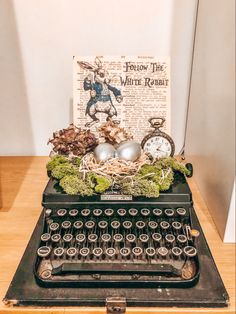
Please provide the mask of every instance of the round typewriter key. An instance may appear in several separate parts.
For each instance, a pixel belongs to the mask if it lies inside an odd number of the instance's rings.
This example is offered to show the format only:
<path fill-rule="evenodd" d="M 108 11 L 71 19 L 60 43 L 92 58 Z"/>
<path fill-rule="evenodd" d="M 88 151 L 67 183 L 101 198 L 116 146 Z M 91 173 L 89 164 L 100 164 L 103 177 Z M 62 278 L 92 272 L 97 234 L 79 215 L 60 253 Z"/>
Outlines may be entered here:
<path fill-rule="evenodd" d="M 191 257 L 193 257 L 197 255 L 197 251 L 195 247 L 191 246 L 185 246 L 183 250 L 186 255 L 186 256 Z"/>
<path fill-rule="evenodd" d="M 127 234 L 126 236 L 126 240 L 131 243 L 132 243 L 136 240 L 136 236 L 133 234 Z"/>
<path fill-rule="evenodd" d="M 139 229 L 143 229 L 145 226 L 145 222 L 143 221 L 137 221 L 136 223 L 136 227 Z"/>
<path fill-rule="evenodd" d="M 89 242 L 96 242 L 98 238 L 97 234 L 89 234 L 88 237 Z"/>
<path fill-rule="evenodd" d="M 101 216 L 102 214 L 102 210 L 100 209 L 94 209 L 93 211 L 93 215 L 97 217 Z"/>
<path fill-rule="evenodd" d="M 132 253 L 137 257 L 140 256 L 143 252 L 142 248 L 140 247 L 135 247 L 132 249 Z"/>
<path fill-rule="evenodd" d="M 131 251 L 130 250 L 129 248 L 124 247 L 120 249 L 120 254 L 124 257 L 125 257 L 129 256 Z"/>
<path fill-rule="evenodd" d="M 128 211 L 129 215 L 133 217 L 137 215 L 138 214 L 138 210 L 135 208 L 130 208 Z"/>
<path fill-rule="evenodd" d="M 38 256 L 42 257 L 46 257 L 50 254 L 51 250 L 51 248 L 46 246 L 41 246 L 43 247 L 40 247 L 37 251 Z"/>
<path fill-rule="evenodd" d="M 82 208 L 81 214 L 84 218 L 85 217 L 89 216 L 91 211 L 89 210 L 91 209 L 85 209 L 87 208 L 83 209 Z"/>
<path fill-rule="evenodd" d="M 74 217 L 78 215 L 78 210 L 76 209 L 71 209 L 69 212 L 69 216 Z"/>
<path fill-rule="evenodd" d="M 115 220 L 111 222 L 111 227 L 114 229 L 118 229 L 120 226 L 120 222 L 116 220 Z"/>
<path fill-rule="evenodd" d="M 132 228 L 132 222 L 127 220 L 128 221 L 124 221 L 122 224 L 125 229 L 129 229 Z"/>
<path fill-rule="evenodd" d="M 59 229 L 59 224 L 57 223 L 53 223 L 55 222 L 51 223 L 49 227 L 51 231 L 55 231 Z"/>
<path fill-rule="evenodd" d="M 89 248 L 85 247 L 84 247 L 80 249 L 80 252 L 81 256 L 85 257 L 89 255 L 90 251 Z"/>
<path fill-rule="evenodd" d="M 172 227 L 176 230 L 180 230 L 182 228 L 182 224 L 180 222 L 176 221 L 175 221 L 173 222 L 172 223 Z"/>
<path fill-rule="evenodd" d="M 156 253 L 154 248 L 153 247 L 149 247 L 145 249 L 146 254 L 150 257 L 154 256 L 155 254 Z"/>
<path fill-rule="evenodd" d="M 69 242 L 72 240 L 73 236 L 72 234 L 64 234 L 63 239 L 64 241 L 68 243 Z"/>
<path fill-rule="evenodd" d="M 174 215 L 174 210 L 170 208 L 168 208 L 164 210 L 165 215 L 169 217 L 175 216 Z"/>
<path fill-rule="evenodd" d="M 87 229 L 91 229 L 94 228 L 95 224 L 95 222 L 91 220 L 90 220 L 86 222 L 85 221 L 85 226 Z"/>
<path fill-rule="evenodd" d="M 111 235 L 107 233 L 105 235 L 104 233 L 101 237 L 102 241 L 105 242 L 109 242 L 111 239 Z"/>
<path fill-rule="evenodd" d="M 123 208 L 121 208 L 117 210 L 117 214 L 122 217 L 123 216 L 127 215 L 126 214 L 126 210 Z"/>
<path fill-rule="evenodd" d="M 106 251 L 106 255 L 110 257 L 113 257 L 114 256 L 116 252 L 114 248 L 110 247 L 112 248 L 107 248 Z"/>
<path fill-rule="evenodd" d="M 142 208 L 141 210 L 141 214 L 145 217 L 149 216 L 150 214 L 150 210 L 147 208 Z"/>
<path fill-rule="evenodd" d="M 85 235 L 83 234 L 77 234 L 76 237 L 76 241 L 81 243 L 85 241 Z"/>
<path fill-rule="evenodd" d="M 113 215 L 114 214 L 114 210 L 110 208 L 106 208 L 108 209 L 105 209 L 104 214 L 105 212 L 105 215 L 109 217 Z"/>
<path fill-rule="evenodd" d="M 75 221 L 73 225 L 73 226 L 75 229 L 79 229 L 83 227 L 83 222 L 79 220 L 77 221 Z"/>
<path fill-rule="evenodd" d="M 51 209 L 46 209 L 45 212 L 45 214 L 47 217 L 51 215 L 52 211 Z"/>
<path fill-rule="evenodd" d="M 53 234 L 51 237 L 52 242 L 56 243 L 60 241 L 61 239 L 61 235 L 59 234 Z"/>
<path fill-rule="evenodd" d="M 177 236 L 177 241 L 182 244 L 187 242 L 187 237 L 185 235 L 181 234 Z"/>
<path fill-rule="evenodd" d="M 161 247 L 157 249 L 157 252 L 160 256 L 165 257 L 168 253 L 168 249 L 165 247 Z"/>
<path fill-rule="evenodd" d="M 63 221 L 61 225 L 63 229 L 69 229 L 71 226 L 71 222 L 69 221 Z"/>
<path fill-rule="evenodd" d="M 76 248 L 72 247 L 71 247 L 67 249 L 66 254 L 70 257 L 71 257 L 75 256 L 77 252 Z"/>
<path fill-rule="evenodd" d="M 41 235 L 41 241 L 46 242 L 50 239 L 50 234 L 49 233 L 45 233 Z"/>
<path fill-rule="evenodd" d="M 115 242 L 119 242 L 123 241 L 123 235 L 118 233 L 114 235 L 113 238 Z"/>
<path fill-rule="evenodd" d="M 149 228 L 151 228 L 153 230 L 157 228 L 158 227 L 158 223 L 154 221 L 149 221 L 148 224 Z"/>
<path fill-rule="evenodd" d="M 172 250 L 171 249 L 173 255 L 177 257 L 181 255 L 182 253 L 182 249 L 178 247 L 173 247 Z"/>
<path fill-rule="evenodd" d="M 98 224 L 99 228 L 103 229 L 107 228 L 108 224 L 108 222 L 103 220 L 99 221 Z"/>
<path fill-rule="evenodd" d="M 162 238 L 161 234 L 159 233 L 153 233 L 152 235 L 152 239 L 157 242 L 160 242 Z"/>
<path fill-rule="evenodd" d="M 165 230 L 169 228 L 170 226 L 171 225 L 167 222 L 165 221 L 161 221 L 163 222 L 160 222 L 160 225 L 163 230 Z"/>
<path fill-rule="evenodd" d="M 57 211 L 57 215 L 61 217 L 65 216 L 67 212 L 67 210 L 65 209 L 60 209 Z"/>
<path fill-rule="evenodd" d="M 169 243 L 173 243 L 175 240 L 175 236 L 172 234 L 168 234 L 165 236 L 165 240 Z"/>
<path fill-rule="evenodd" d="M 103 252 L 102 248 L 98 247 L 97 247 L 93 249 L 93 254 L 97 257 L 101 256 Z"/>
<path fill-rule="evenodd" d="M 60 247 L 58 247 L 53 250 L 55 251 L 53 251 L 56 256 L 61 257 L 64 253 L 64 248 Z"/>
<path fill-rule="evenodd" d="M 150 237 L 146 234 L 142 234 L 139 236 L 139 240 L 144 243 L 148 242 L 149 238 Z"/>
<path fill-rule="evenodd" d="M 158 217 L 162 215 L 162 210 L 158 208 L 154 208 L 156 209 L 153 209 L 153 214 Z"/>
<path fill-rule="evenodd" d="M 186 214 L 186 209 L 184 208 L 177 208 L 176 211 L 178 214 L 178 215 L 183 216 L 187 215 Z"/>

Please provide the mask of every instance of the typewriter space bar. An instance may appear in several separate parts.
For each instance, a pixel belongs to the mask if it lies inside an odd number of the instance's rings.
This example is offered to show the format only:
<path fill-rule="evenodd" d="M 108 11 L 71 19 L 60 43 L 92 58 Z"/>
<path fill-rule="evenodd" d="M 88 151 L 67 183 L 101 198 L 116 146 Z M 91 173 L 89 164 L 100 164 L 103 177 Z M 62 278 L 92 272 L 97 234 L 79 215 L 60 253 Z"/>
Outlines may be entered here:
<path fill-rule="evenodd" d="M 52 269 L 52 275 L 61 275 L 70 273 L 79 274 L 93 274 L 97 273 L 104 274 L 109 274 L 118 272 L 120 274 L 135 274 L 142 273 L 140 274 L 159 275 L 180 276 L 182 271 L 178 269 L 169 264 L 138 264 L 118 263 L 120 264 L 102 263 L 98 264 L 88 263 L 64 263 L 57 267 Z"/>

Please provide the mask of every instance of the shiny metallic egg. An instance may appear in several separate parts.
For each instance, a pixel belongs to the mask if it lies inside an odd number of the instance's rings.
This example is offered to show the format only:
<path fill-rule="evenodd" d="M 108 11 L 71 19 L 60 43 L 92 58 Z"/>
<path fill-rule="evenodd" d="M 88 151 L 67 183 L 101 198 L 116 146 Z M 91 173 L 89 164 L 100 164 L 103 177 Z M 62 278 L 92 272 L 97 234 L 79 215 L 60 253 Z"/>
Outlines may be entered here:
<path fill-rule="evenodd" d="M 116 151 L 114 147 L 111 144 L 107 143 L 100 143 L 94 150 L 94 155 L 96 159 L 98 162 L 103 161 L 105 161 L 111 158 L 114 158 L 115 156 Z"/>
<path fill-rule="evenodd" d="M 129 161 L 134 161 L 138 159 L 140 157 L 141 153 L 141 145 L 138 143 L 134 141 L 126 141 L 122 143 L 117 147 L 117 156 L 122 159 Z"/>

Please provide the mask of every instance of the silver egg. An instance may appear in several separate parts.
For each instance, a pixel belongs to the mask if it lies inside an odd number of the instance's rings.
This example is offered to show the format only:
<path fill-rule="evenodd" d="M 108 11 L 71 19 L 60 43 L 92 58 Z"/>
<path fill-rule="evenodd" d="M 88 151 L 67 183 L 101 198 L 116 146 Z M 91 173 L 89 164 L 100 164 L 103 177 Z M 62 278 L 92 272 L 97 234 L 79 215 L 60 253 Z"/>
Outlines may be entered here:
<path fill-rule="evenodd" d="M 141 145 L 138 143 L 134 141 L 126 141 L 122 143 L 117 147 L 117 156 L 122 159 L 129 161 L 134 161 L 138 159 L 140 157 L 141 153 Z"/>
<path fill-rule="evenodd" d="M 95 157 L 98 162 L 103 161 L 105 161 L 111 158 L 115 157 L 115 153 L 116 151 L 114 147 L 111 144 L 107 143 L 101 143 L 94 149 L 94 153 Z"/>

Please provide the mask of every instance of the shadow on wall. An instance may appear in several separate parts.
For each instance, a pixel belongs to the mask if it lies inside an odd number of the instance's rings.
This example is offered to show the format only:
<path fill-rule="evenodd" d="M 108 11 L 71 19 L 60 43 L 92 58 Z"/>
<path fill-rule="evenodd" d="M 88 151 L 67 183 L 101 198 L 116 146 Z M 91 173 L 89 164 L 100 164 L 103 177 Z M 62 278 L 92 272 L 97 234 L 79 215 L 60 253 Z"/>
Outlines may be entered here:
<path fill-rule="evenodd" d="M 16 155 L 21 149 L 27 147 L 30 155 L 34 152 L 34 145 L 27 94 L 27 90 L 25 82 L 23 65 L 20 46 L 17 29 L 13 1 L 9 0 L 0 0 L 0 36 L 1 40 L 0 51 L 0 84 L 1 88 L 0 101 L 0 123 L 1 127 L 0 138 L 0 156 Z M 11 182 L 11 191 L 10 195 L 5 194 L 6 190 L 7 169 L 8 165 L 4 157 L 1 161 L 0 174 L 0 208 L 10 208 L 19 189 L 24 178 L 24 175 L 28 168 L 28 165 L 22 170 L 21 168 L 22 179 L 14 180 L 13 167 L 9 167 Z M 14 171 L 17 171 L 16 167 L 14 167 Z"/>

